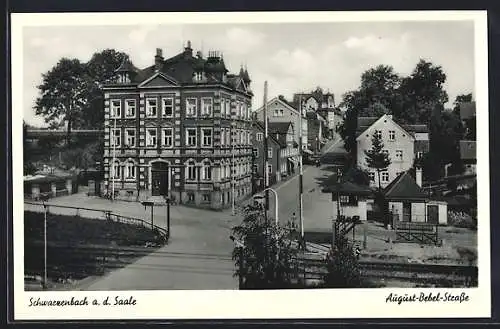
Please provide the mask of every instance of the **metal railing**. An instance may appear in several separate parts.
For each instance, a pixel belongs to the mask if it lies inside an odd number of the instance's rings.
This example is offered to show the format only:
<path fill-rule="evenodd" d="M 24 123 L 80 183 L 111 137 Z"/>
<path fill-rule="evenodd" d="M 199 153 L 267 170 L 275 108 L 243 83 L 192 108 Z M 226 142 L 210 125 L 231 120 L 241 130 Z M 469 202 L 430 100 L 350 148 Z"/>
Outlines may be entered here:
<path fill-rule="evenodd" d="M 143 219 L 118 214 L 106 209 L 97 209 L 82 207 L 77 207 L 61 205 L 57 205 L 48 203 L 33 202 L 25 201 L 24 203 L 25 207 L 24 211 L 44 212 L 44 206 L 47 207 L 47 213 L 58 215 L 74 216 L 92 219 L 98 219 L 127 224 L 144 227 L 151 227 L 152 230 L 158 230 L 163 236 L 168 236 L 168 230 L 162 227 L 156 225 Z M 26 205 L 32 206 L 27 208 Z"/>

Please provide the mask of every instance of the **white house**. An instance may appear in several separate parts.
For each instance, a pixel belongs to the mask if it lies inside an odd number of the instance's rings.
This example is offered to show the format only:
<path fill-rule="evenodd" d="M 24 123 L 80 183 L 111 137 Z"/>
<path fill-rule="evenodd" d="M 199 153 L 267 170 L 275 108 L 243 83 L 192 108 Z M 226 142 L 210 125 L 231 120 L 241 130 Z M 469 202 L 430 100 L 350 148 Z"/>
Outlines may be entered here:
<path fill-rule="evenodd" d="M 393 181 L 399 174 L 412 168 L 416 158 L 423 156 L 424 153 L 428 152 L 429 134 L 425 125 L 401 125 L 394 121 L 391 115 L 384 115 L 379 118 L 372 118 L 362 117 L 358 118 L 357 143 L 357 166 L 368 171 L 373 186 L 378 186 L 378 176 L 376 170 L 368 167 L 365 151 L 372 149 L 372 138 L 376 133 L 380 136 L 384 145 L 384 151 L 388 153 L 392 163 L 380 175 L 380 183 L 381 187 L 385 187 Z"/>

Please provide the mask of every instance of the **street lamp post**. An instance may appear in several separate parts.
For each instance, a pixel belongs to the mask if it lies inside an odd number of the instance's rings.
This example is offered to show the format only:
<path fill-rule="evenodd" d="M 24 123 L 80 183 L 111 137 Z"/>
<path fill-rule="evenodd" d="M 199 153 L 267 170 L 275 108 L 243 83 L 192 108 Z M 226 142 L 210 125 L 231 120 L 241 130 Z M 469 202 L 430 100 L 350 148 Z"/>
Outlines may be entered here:
<path fill-rule="evenodd" d="M 262 191 L 262 193 L 269 191 L 273 192 L 273 193 L 275 197 L 275 221 L 276 225 L 279 225 L 279 216 L 278 212 L 279 208 L 278 199 L 278 195 L 276 191 L 274 189 L 270 188 L 267 188 Z M 253 198 L 258 199 L 264 198 L 265 197 L 261 195 L 257 195 Z M 265 210 L 267 213 L 267 206 L 266 204 Z"/>
<path fill-rule="evenodd" d="M 47 267 L 47 205 L 46 205 L 44 200 L 42 200 L 42 202 L 44 209 L 44 281 L 43 285 L 45 290 L 47 287 L 48 282 Z"/>

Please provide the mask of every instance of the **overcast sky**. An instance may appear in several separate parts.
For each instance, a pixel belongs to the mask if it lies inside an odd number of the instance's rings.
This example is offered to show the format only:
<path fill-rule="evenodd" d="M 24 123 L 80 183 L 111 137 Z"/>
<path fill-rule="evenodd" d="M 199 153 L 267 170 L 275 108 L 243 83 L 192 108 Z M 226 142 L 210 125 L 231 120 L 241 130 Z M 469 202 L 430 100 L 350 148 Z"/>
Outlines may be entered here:
<path fill-rule="evenodd" d="M 246 64 L 252 80 L 252 88 L 254 92 L 253 108 L 262 106 L 264 80 L 269 82 L 269 99 L 280 94 L 290 99 L 294 92 L 311 90 L 318 86 L 335 93 L 336 103 L 340 102 L 342 94 L 359 86 L 361 72 L 380 64 L 392 65 L 398 73 L 405 75 L 411 72 L 421 57 L 443 67 L 447 77 L 446 89 L 452 102 L 458 94 L 474 92 L 474 26 L 472 21 L 449 21 L 444 22 L 370 22 L 259 24 L 245 24 L 130 26 L 107 26 L 25 27 L 23 33 L 24 50 L 23 55 L 23 94 L 24 117 L 29 124 L 43 125 L 43 119 L 36 117 L 32 108 L 38 94 L 36 86 L 41 83 L 41 74 L 48 71 L 63 57 L 77 58 L 84 62 L 89 60 L 93 53 L 110 47 L 128 53 L 136 66 L 142 68 L 154 63 L 155 48 L 162 48 L 165 59 L 180 52 L 187 40 L 191 40 L 193 51 L 202 50 L 206 56 L 210 49 L 223 52 L 226 65 L 232 74 L 239 72 L 240 65 Z"/>

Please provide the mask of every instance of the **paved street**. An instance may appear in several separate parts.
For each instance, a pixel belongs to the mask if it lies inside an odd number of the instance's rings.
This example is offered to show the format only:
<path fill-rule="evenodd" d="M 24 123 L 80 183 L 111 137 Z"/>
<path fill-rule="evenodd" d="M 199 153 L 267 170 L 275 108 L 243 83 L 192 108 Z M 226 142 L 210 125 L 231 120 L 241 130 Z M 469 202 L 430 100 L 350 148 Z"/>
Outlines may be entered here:
<path fill-rule="evenodd" d="M 169 244 L 156 251 L 121 269 L 112 272 L 81 287 L 82 290 L 127 290 L 170 289 L 237 289 L 238 285 L 237 279 L 233 278 L 234 264 L 231 258 L 233 243 L 229 238 L 231 227 L 239 223 L 241 218 L 231 215 L 230 209 L 220 212 L 177 206 L 171 206 L 171 228 L 172 232 Z M 304 166 L 304 222 L 306 230 L 330 230 L 330 196 L 321 192 L 316 179 L 331 174 L 326 165 L 319 168 L 312 166 Z M 51 204 L 86 207 L 96 209 L 106 209 L 125 216 L 150 219 L 150 208 L 146 209 L 139 203 L 117 201 L 113 202 L 79 193 L 74 195 L 55 198 L 50 200 Z M 278 191 L 280 223 L 285 223 L 295 211 L 298 221 L 298 181 L 298 175 L 273 187 Z M 155 207 L 154 218 L 157 225 L 166 226 L 166 207 Z M 74 214 L 75 210 L 51 207 L 49 212 L 60 214 Z M 102 217 L 102 213 L 81 210 L 80 215 L 88 217 Z M 25 210 L 42 210 L 41 206 L 25 205 Z M 274 218 L 274 201 L 270 206 L 270 217 Z"/>

